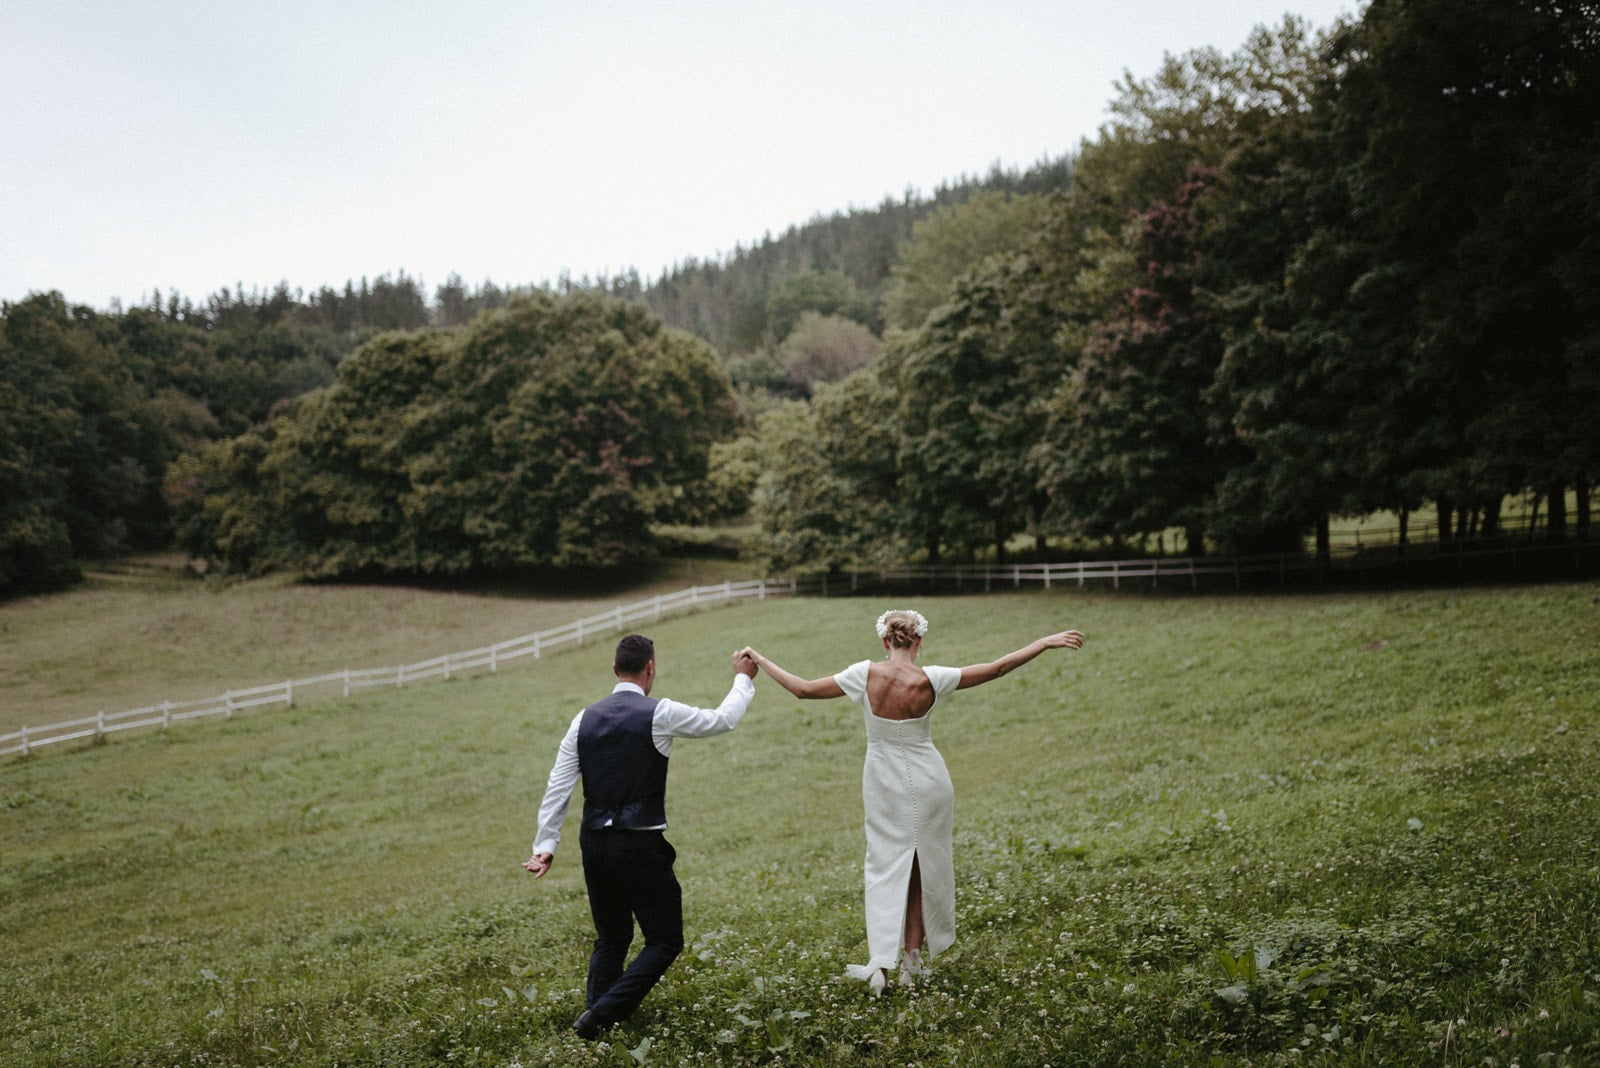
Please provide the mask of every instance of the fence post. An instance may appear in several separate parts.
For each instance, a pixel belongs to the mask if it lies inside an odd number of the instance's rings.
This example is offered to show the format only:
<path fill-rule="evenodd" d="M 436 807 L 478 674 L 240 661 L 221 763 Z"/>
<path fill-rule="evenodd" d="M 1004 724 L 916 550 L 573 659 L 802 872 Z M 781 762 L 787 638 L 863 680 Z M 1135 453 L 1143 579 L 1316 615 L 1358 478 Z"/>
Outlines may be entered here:
<path fill-rule="evenodd" d="M 225 693 L 224 697 L 226 706 L 226 717 L 231 719 L 234 709 L 234 702 L 231 690 Z"/>
<path fill-rule="evenodd" d="M 662 604 L 663 596 L 659 594 L 654 597 L 654 620 L 658 622 L 661 620 L 663 611 Z"/>
<path fill-rule="evenodd" d="M 1112 566 L 1113 588 L 1120 589 L 1120 561 L 1113 561 Z"/>
<path fill-rule="evenodd" d="M 21 729 L 21 752 L 25 757 L 29 752 L 28 728 L 24 725 Z"/>
<path fill-rule="evenodd" d="M 489 665 L 491 674 L 497 673 L 497 646 L 491 644 L 490 651 L 490 661 Z"/>
<path fill-rule="evenodd" d="M 396 683 L 397 689 L 403 688 L 404 681 L 405 677 L 404 673 L 405 669 L 404 665 L 399 665 L 396 670 Z"/>
<path fill-rule="evenodd" d="M 293 681 L 288 679 L 285 683 L 285 695 L 286 707 L 293 708 Z"/>
<path fill-rule="evenodd" d="M 444 677 L 445 681 L 451 680 L 452 664 L 452 654 L 446 653 L 444 663 Z"/>
<path fill-rule="evenodd" d="M 164 700 L 163 705 L 163 709 L 162 730 L 170 729 L 171 704 L 170 700 Z"/>
<path fill-rule="evenodd" d="M 542 641 L 541 632 L 534 635 L 534 648 L 533 655 L 539 660 L 542 656 Z"/>
<path fill-rule="evenodd" d="M 758 593 L 758 600 L 763 602 L 766 598 L 766 586 L 764 578 L 759 580 Z"/>
<path fill-rule="evenodd" d="M 584 622 L 581 618 L 577 623 L 576 640 L 576 644 L 581 648 L 584 638 Z"/>
<path fill-rule="evenodd" d="M 98 711 L 96 719 L 96 732 L 95 739 L 97 742 L 103 740 L 104 730 L 104 717 L 105 715 L 103 711 Z"/>
<path fill-rule="evenodd" d="M 1044 587 L 1047 591 L 1052 588 L 1052 581 L 1053 565 L 1046 563 L 1043 573 L 1043 581 Z"/>

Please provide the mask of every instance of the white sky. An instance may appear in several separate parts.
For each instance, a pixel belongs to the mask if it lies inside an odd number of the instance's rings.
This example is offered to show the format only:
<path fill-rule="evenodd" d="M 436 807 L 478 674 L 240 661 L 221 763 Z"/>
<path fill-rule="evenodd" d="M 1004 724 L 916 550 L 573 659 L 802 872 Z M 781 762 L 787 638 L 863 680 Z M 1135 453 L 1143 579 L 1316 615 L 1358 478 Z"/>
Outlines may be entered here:
<path fill-rule="evenodd" d="M 278 0 L 14 0 L 0 9 L 0 301 L 50 289 L 98 308 L 174 289 L 198 301 L 225 286 L 314 288 L 404 270 L 432 289 L 454 271 L 470 283 L 521 284 L 637 268 L 648 281 L 676 261 L 715 257 L 811 218 L 935 188 L 943 181 L 1063 155 L 1099 129 L 1120 74 L 1152 75 L 1164 56 L 1209 44 L 1231 53 L 1256 24 L 1277 24 L 1289 10 L 1322 29 L 1358 8 L 1354 0 L 783 0 Z"/>

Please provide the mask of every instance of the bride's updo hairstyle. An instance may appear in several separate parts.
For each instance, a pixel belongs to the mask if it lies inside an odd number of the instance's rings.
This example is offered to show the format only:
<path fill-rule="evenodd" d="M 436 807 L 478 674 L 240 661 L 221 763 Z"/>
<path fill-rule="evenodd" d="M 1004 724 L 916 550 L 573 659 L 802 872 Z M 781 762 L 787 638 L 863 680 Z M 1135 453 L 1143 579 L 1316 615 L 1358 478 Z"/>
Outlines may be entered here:
<path fill-rule="evenodd" d="M 892 610 L 882 614 L 877 621 L 876 628 L 879 638 L 887 640 L 892 648 L 901 649 L 911 647 L 924 636 L 928 628 L 928 621 L 917 612 L 908 610 Z"/>

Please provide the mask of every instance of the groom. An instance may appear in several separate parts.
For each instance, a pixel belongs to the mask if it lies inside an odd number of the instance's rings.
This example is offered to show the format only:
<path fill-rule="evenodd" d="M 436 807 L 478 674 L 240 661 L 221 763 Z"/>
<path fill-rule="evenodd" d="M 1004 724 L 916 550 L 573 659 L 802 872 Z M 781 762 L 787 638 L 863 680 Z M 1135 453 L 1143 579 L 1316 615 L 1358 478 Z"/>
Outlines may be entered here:
<path fill-rule="evenodd" d="M 629 635 L 618 642 L 613 669 L 618 680 L 611 694 L 576 714 L 561 742 L 539 811 L 539 826 L 531 857 L 522 867 L 541 878 L 550 868 L 574 785 L 583 780 L 583 807 L 579 840 L 588 895 L 597 936 L 589 966 L 585 1011 L 573 1022 L 573 1029 L 586 1040 L 632 1013 L 683 948 L 681 889 L 672 869 L 676 853 L 664 837 L 666 776 L 674 737 L 707 737 L 731 731 L 742 719 L 754 694 L 755 661 L 746 653 L 733 654 L 734 685 L 716 709 L 708 710 L 649 696 L 657 672 L 653 643 L 641 635 Z M 635 918 L 644 937 L 644 948 L 624 971 Z"/>

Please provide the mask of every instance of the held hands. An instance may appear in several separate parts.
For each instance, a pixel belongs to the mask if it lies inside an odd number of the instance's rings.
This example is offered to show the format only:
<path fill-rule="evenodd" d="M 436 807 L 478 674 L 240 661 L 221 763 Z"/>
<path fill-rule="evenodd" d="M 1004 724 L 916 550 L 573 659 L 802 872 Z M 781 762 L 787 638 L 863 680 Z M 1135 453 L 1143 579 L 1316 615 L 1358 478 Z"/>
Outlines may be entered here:
<path fill-rule="evenodd" d="M 549 870 L 553 860 L 553 854 L 549 853 L 534 854 L 528 861 L 523 863 L 522 867 L 533 874 L 537 878 L 542 877 Z"/>
<path fill-rule="evenodd" d="M 734 653 L 732 658 L 735 671 L 753 679 L 757 672 L 757 666 L 753 649 L 747 647 Z"/>

